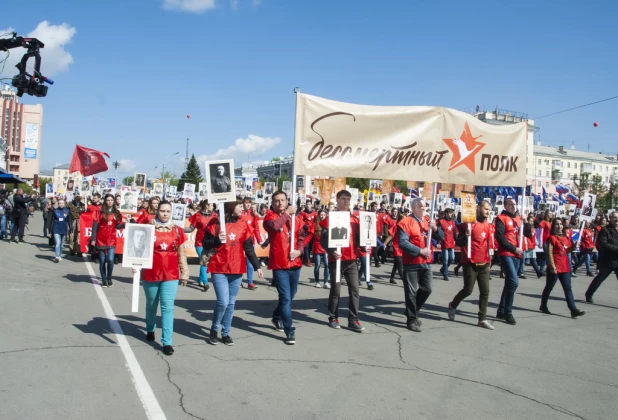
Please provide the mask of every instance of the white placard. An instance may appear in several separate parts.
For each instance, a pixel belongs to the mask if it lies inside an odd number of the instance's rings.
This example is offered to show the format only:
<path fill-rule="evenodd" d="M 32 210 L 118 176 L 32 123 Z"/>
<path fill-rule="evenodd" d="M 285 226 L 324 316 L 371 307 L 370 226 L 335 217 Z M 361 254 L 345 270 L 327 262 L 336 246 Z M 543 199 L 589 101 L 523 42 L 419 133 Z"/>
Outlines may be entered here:
<path fill-rule="evenodd" d="M 594 220 L 593 212 L 595 209 L 597 195 L 586 192 L 583 197 L 581 211 L 580 220 L 584 220 L 590 222 Z"/>
<path fill-rule="evenodd" d="M 121 213 L 128 213 L 132 214 L 137 212 L 138 208 L 137 204 L 138 204 L 138 191 L 132 191 L 130 187 L 126 186 L 122 186 L 120 193 L 121 195 L 120 200 L 120 209 L 119 209 Z"/>
<path fill-rule="evenodd" d="M 187 183 L 184 186 L 183 194 L 183 198 L 191 198 L 193 201 L 195 194 L 195 189 L 196 185 L 195 184 Z"/>
<path fill-rule="evenodd" d="M 198 186 L 199 190 L 199 194 L 198 195 L 200 200 L 203 200 L 208 198 L 207 183 L 205 182 L 200 182 Z"/>
<path fill-rule="evenodd" d="M 53 183 L 47 183 L 46 186 L 45 197 L 47 198 L 54 197 L 55 195 L 55 187 Z"/>
<path fill-rule="evenodd" d="M 185 204 L 179 203 L 172 203 L 172 219 L 174 224 L 182 228 L 184 228 L 185 222 L 185 215 L 187 206 Z"/>
<path fill-rule="evenodd" d="M 153 265 L 153 253 L 155 238 L 155 226 L 151 224 L 145 224 L 127 223 L 124 232 L 124 245 L 122 266 L 132 268 L 151 269 Z"/>
<path fill-rule="evenodd" d="M 232 174 L 234 169 L 234 165 L 233 160 L 229 159 L 228 160 L 206 161 L 205 164 L 206 171 L 207 195 L 211 203 L 220 203 L 234 201 L 236 200 L 236 191 L 234 179 Z"/>
<path fill-rule="evenodd" d="M 328 244 L 329 248 L 345 247 L 349 247 L 349 235 L 351 234 L 350 223 L 350 213 L 341 211 L 329 212 L 329 240 Z"/>
<path fill-rule="evenodd" d="M 362 211 L 359 212 L 360 228 L 360 242 L 359 246 L 375 247 L 377 244 L 376 216 L 376 212 L 366 212 Z"/>
<path fill-rule="evenodd" d="M 162 183 L 154 183 L 153 186 L 153 188 L 151 192 L 151 197 L 154 196 L 163 197 L 164 189 L 164 184 Z"/>
<path fill-rule="evenodd" d="M 146 187 L 146 182 L 147 178 L 145 173 L 135 173 L 134 176 L 134 182 L 136 187 L 138 188 L 145 189 Z"/>

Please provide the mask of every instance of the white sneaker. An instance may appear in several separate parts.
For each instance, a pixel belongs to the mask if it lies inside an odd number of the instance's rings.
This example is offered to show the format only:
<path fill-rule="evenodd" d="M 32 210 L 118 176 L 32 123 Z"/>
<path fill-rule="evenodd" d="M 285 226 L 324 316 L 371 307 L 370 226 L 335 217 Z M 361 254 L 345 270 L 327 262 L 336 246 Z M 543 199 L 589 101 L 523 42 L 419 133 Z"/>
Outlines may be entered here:
<path fill-rule="evenodd" d="M 330 283 L 325 283 L 324 286 L 325 289 L 329 289 L 331 288 Z"/>
<path fill-rule="evenodd" d="M 456 313 L 456 309 L 451 306 L 451 303 L 449 303 L 448 308 L 448 318 L 452 321 L 456 320 L 455 319 Z"/>
<path fill-rule="evenodd" d="M 493 330 L 496 328 L 486 320 L 484 320 L 478 322 L 478 326 L 489 330 Z"/>
<path fill-rule="evenodd" d="M 63 260 L 61 259 L 63 258 L 59 257 L 57 258 L 58 262 L 61 262 Z"/>
<path fill-rule="evenodd" d="M 320 285 L 319 281 L 316 281 L 315 283 L 315 287 L 318 288 L 322 288 L 321 283 Z"/>

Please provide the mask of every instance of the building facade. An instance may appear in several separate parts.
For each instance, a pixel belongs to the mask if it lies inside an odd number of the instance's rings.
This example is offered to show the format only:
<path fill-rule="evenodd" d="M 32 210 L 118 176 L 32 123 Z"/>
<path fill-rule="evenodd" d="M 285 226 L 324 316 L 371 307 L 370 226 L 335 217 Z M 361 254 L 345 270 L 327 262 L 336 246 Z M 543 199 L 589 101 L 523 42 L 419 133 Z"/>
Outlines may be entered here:
<path fill-rule="evenodd" d="M 59 165 L 53 168 L 53 179 L 54 189 L 57 193 L 64 194 L 67 192 L 66 189 L 67 182 L 70 178 L 74 181 L 74 185 L 81 186 L 81 182 L 83 177 L 77 172 L 73 174 L 69 174 L 69 164 L 62 164 L 64 165 Z"/>
<path fill-rule="evenodd" d="M 285 176 L 291 180 L 293 175 L 293 156 L 289 156 L 276 161 L 269 162 L 263 165 L 258 165 L 256 169 L 258 177 L 261 179 L 263 178 L 269 181 L 275 181 L 279 178 Z"/>
<path fill-rule="evenodd" d="M 0 91 L 0 135 L 6 142 L 5 167 L 8 172 L 18 176 L 31 183 L 40 170 L 40 163 L 42 132 L 43 109 L 41 104 L 29 105 L 21 104 L 14 90 L 6 84 Z"/>

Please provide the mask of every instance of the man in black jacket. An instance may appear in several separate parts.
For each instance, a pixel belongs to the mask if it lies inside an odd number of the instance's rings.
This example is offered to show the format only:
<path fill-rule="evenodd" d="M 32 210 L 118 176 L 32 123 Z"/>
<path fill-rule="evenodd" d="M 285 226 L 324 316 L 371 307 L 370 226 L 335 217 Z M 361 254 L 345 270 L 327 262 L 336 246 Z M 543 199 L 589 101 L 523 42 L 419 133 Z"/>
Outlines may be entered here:
<path fill-rule="evenodd" d="M 14 204 L 12 215 L 11 241 L 16 242 L 15 236 L 17 235 L 19 239 L 19 242 L 24 243 L 24 231 L 28 216 L 28 203 L 35 199 L 31 197 L 24 197 L 23 189 L 19 188 L 13 198 Z"/>
<path fill-rule="evenodd" d="M 618 211 L 613 211 L 609 216 L 609 224 L 602 228 L 599 234 L 599 258 L 598 262 L 599 270 L 599 274 L 594 278 L 585 294 L 586 302 L 590 303 L 594 303 L 593 296 L 596 291 L 613 271 L 618 278 Z"/>

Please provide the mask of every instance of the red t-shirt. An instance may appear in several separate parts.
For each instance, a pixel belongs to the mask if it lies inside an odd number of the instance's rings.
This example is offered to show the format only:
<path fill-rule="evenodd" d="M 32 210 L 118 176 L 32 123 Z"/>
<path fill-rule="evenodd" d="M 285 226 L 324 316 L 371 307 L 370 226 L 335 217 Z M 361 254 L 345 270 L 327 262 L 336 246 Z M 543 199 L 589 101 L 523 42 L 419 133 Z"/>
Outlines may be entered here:
<path fill-rule="evenodd" d="M 244 274 L 246 271 L 246 259 L 243 246 L 244 242 L 252 236 L 253 229 L 240 217 L 235 223 L 225 223 L 226 233 L 226 243 L 220 245 L 217 249 L 215 255 L 211 257 L 208 267 L 208 273 L 233 274 Z M 212 219 L 206 228 L 209 233 L 216 237 L 220 234 L 220 224 L 218 219 Z"/>
<path fill-rule="evenodd" d="M 215 212 L 210 213 L 210 215 L 206 215 L 200 212 L 198 212 L 190 217 L 189 221 L 191 225 L 195 228 L 196 232 L 194 247 L 202 247 L 203 240 L 206 230 L 205 230 L 209 223 L 212 219 L 217 217 Z"/>
<path fill-rule="evenodd" d="M 152 269 L 144 269 L 142 272 L 142 280 L 149 282 L 160 282 L 180 279 L 180 273 L 178 253 L 178 249 L 186 240 L 183 230 L 176 225 L 168 232 L 155 231 L 155 240 L 153 256 L 153 265 Z"/>

